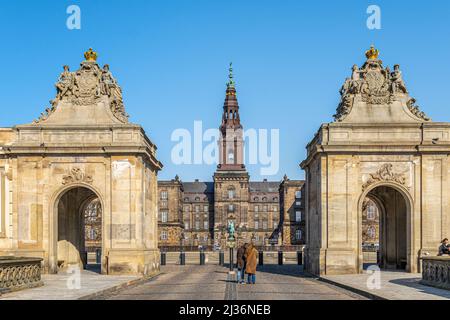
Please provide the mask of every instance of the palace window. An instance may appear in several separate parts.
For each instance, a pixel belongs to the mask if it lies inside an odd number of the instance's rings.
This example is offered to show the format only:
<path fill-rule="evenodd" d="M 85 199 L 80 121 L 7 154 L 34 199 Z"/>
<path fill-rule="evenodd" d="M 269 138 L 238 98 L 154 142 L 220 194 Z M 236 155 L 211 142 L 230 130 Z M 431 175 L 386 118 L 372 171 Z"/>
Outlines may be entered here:
<path fill-rule="evenodd" d="M 259 212 L 259 206 L 257 205 L 255 205 L 254 211 L 257 212 Z"/>
<path fill-rule="evenodd" d="M 300 199 L 301 197 L 301 191 L 296 191 L 295 193 L 295 197 L 296 199 Z"/>
<path fill-rule="evenodd" d="M 92 227 L 89 231 L 89 240 L 93 240 L 91 241 L 97 240 L 97 233 L 95 229 L 93 228 Z"/>
<path fill-rule="evenodd" d="M 167 200 L 168 198 L 168 192 L 166 191 L 161 191 L 160 196 L 162 201 L 163 200 Z"/>
<path fill-rule="evenodd" d="M 195 229 L 198 230 L 200 229 L 200 222 L 201 221 L 197 220 L 195 222 Z"/>
<path fill-rule="evenodd" d="M 297 206 L 301 206 L 301 201 L 296 201 L 295 204 Z"/>
<path fill-rule="evenodd" d="M 168 236 L 167 231 L 161 231 L 161 237 L 160 235 L 161 240 L 167 240 L 168 238 Z"/>
<path fill-rule="evenodd" d="M 273 206 L 273 212 L 278 212 L 278 207 L 277 206 Z"/>
<path fill-rule="evenodd" d="M 185 221 L 184 223 L 184 227 L 187 231 L 189 228 L 189 221 Z"/>
<path fill-rule="evenodd" d="M 259 221 L 256 220 L 254 223 L 255 225 L 255 229 L 259 229 Z"/>
<path fill-rule="evenodd" d="M 84 213 L 85 223 L 90 224 L 95 224 L 101 221 L 101 212 L 102 214 L 100 201 L 97 199 L 95 199 L 89 203 L 86 207 Z"/>
<path fill-rule="evenodd" d="M 279 222 L 275 221 L 273 223 L 273 228 L 276 229 L 278 228 L 278 223 Z"/>
<path fill-rule="evenodd" d="M 368 238 L 371 239 L 375 239 L 376 237 L 376 232 L 375 227 L 371 226 L 370 226 L 367 231 Z"/>
<path fill-rule="evenodd" d="M 301 217 L 302 219 L 301 215 L 301 211 L 296 211 L 295 214 L 295 221 L 297 222 L 301 222 Z"/>
<path fill-rule="evenodd" d="M 264 220 L 262 224 L 262 227 L 265 231 L 268 227 L 268 225 L 267 220 Z"/>
<path fill-rule="evenodd" d="M 209 206 L 208 205 L 204 205 L 204 212 L 208 212 L 209 210 Z"/>
<path fill-rule="evenodd" d="M 229 204 L 228 207 L 228 212 L 234 212 L 234 205 L 233 204 Z"/>
<path fill-rule="evenodd" d="M 267 207 L 265 204 L 263 207 L 263 212 L 267 212 Z"/>
<path fill-rule="evenodd" d="M 230 189 L 229 191 L 228 189 L 228 199 L 229 199 L 231 200 L 235 198 L 235 191 L 234 189 Z"/>
<path fill-rule="evenodd" d="M 241 213 L 241 223 L 244 223 L 244 225 L 247 221 L 247 210 L 244 208 Z"/>
<path fill-rule="evenodd" d="M 299 228 L 297 231 L 296 229 L 295 235 L 295 239 L 297 240 L 301 240 L 302 238 L 302 232 Z"/>
<path fill-rule="evenodd" d="M 377 207 L 372 203 L 370 201 L 367 207 L 367 219 L 371 220 L 375 220 L 376 217 Z"/>
<path fill-rule="evenodd" d="M 168 212 L 166 211 L 161 211 L 161 222 L 166 223 L 168 220 Z"/>
<path fill-rule="evenodd" d="M 204 229 L 208 229 L 209 227 L 209 221 L 208 220 L 204 220 Z"/>

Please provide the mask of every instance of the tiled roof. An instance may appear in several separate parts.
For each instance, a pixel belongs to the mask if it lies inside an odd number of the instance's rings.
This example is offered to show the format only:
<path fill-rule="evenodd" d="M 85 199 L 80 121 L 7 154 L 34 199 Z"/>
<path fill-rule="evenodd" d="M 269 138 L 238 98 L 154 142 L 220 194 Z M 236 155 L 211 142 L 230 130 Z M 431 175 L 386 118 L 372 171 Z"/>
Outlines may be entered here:
<path fill-rule="evenodd" d="M 249 182 L 250 192 L 278 192 L 280 186 L 280 182 L 276 181 L 264 181 L 262 182 Z"/>
<path fill-rule="evenodd" d="M 214 183 L 212 182 L 201 182 L 195 181 L 197 182 L 184 182 L 182 183 L 183 187 L 185 193 L 213 193 L 214 191 Z"/>

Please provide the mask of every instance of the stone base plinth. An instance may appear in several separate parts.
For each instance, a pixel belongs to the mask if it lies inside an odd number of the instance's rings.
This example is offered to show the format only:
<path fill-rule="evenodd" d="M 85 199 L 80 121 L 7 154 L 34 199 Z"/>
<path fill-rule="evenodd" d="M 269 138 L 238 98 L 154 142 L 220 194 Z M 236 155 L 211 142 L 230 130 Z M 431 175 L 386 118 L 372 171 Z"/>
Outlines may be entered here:
<path fill-rule="evenodd" d="M 109 275 L 131 274 L 149 275 L 160 270 L 160 255 L 159 250 L 145 250 L 123 249 L 110 249 L 106 261 L 107 269 Z"/>
<path fill-rule="evenodd" d="M 305 250 L 305 270 L 310 273 L 321 276 L 322 275 L 358 274 L 359 270 L 358 257 L 356 251 L 351 249 L 316 249 L 310 248 Z"/>

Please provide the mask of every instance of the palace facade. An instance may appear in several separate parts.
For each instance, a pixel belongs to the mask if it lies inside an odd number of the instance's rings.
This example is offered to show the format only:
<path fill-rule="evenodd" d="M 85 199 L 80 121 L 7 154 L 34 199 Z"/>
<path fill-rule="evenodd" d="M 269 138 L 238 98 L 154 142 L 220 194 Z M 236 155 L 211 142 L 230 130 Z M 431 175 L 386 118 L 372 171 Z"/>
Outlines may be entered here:
<path fill-rule="evenodd" d="M 303 181 L 287 179 L 286 175 L 282 181 L 251 181 L 245 166 L 243 156 L 244 140 L 235 85 L 231 68 L 227 87 L 220 128 L 221 136 L 219 143 L 219 164 L 212 181 L 204 182 L 197 180 L 193 182 L 182 182 L 178 176 L 170 181 L 158 181 L 159 211 L 159 247 L 178 246 L 216 246 L 225 247 L 228 223 L 232 221 L 236 227 L 238 239 L 244 242 L 252 242 L 259 246 L 275 245 L 280 246 L 299 245 L 305 243 L 304 227 Z"/>

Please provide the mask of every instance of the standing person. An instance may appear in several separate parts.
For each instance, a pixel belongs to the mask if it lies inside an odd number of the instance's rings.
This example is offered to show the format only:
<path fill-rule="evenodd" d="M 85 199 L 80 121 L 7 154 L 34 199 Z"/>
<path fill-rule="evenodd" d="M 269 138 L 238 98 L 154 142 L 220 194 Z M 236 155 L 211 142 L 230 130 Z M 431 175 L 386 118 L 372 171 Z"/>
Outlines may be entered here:
<path fill-rule="evenodd" d="M 255 284 L 256 282 L 256 276 L 257 258 L 257 254 L 258 252 L 252 243 L 250 243 L 247 248 L 245 258 L 246 256 L 246 273 L 248 274 L 248 278 L 247 283 L 250 284 Z"/>
<path fill-rule="evenodd" d="M 443 239 L 439 248 L 439 252 L 438 255 L 441 256 L 444 254 L 449 254 L 450 252 L 449 248 L 448 239 L 446 238 L 444 239 Z"/>
<path fill-rule="evenodd" d="M 237 282 L 241 284 L 245 283 L 245 260 L 246 244 L 239 246 L 238 250 L 237 251 L 237 265 L 238 271 Z"/>

